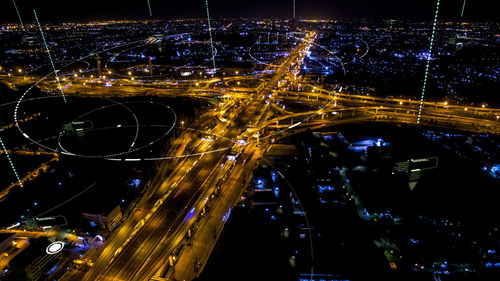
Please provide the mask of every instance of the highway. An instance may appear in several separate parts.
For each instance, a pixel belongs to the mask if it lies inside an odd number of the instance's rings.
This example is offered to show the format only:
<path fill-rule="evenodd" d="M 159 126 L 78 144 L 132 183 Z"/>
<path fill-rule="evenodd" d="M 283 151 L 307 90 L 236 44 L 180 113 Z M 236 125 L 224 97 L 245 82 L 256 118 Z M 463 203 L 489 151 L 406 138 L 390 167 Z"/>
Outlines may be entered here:
<path fill-rule="evenodd" d="M 165 167 L 160 168 L 158 175 L 151 184 L 155 190 L 149 198 L 145 199 L 138 205 L 138 210 L 104 243 L 104 249 L 82 280 L 149 280 L 161 267 L 169 255 L 182 240 L 215 190 L 217 185 L 232 165 L 226 164 L 229 149 L 213 153 L 208 153 L 199 157 L 187 158 L 181 161 L 165 180 Z M 254 93 L 248 104 L 235 108 L 236 112 L 228 114 L 235 117 L 226 123 L 219 124 L 211 133 L 221 135 L 228 139 L 236 139 L 241 133 L 246 124 L 260 124 L 267 112 L 268 107 L 266 103 L 271 97 L 271 90 L 277 87 L 278 81 L 283 77 L 290 67 L 300 56 L 302 49 L 309 47 L 307 39 L 283 62 L 275 73 L 265 84 L 260 91 Z M 194 137 L 184 139 L 191 139 L 200 144 L 190 153 L 201 153 L 207 150 L 215 150 L 228 147 L 228 141 L 219 137 L 207 145 L 196 141 Z"/>
<path fill-rule="evenodd" d="M 297 80 L 305 55 L 314 42 L 316 33 L 308 32 L 297 47 L 272 66 L 267 67 L 268 74 L 224 77 L 182 82 L 136 81 L 127 78 L 111 80 L 100 78 L 71 76 L 62 79 L 66 94 L 83 97 L 133 97 L 138 96 L 181 97 L 213 99 L 214 95 L 224 99 L 214 111 L 204 114 L 192 126 L 195 130 L 184 130 L 169 149 L 168 155 L 198 155 L 159 162 L 157 174 L 149 183 L 146 191 L 128 218 L 106 240 L 103 246 L 85 254 L 82 259 L 91 260 L 94 264 L 87 272 L 80 274 L 73 272 L 64 276 L 62 280 L 163 280 L 189 280 L 197 276 L 208 258 L 230 210 L 237 202 L 245 186 L 246 180 L 256 160 L 269 145 L 276 140 L 305 130 L 365 121 L 416 124 L 420 101 L 402 98 L 384 98 L 351 94 L 325 89 L 320 86 Z M 500 110 L 486 106 L 467 106 L 445 102 L 424 102 L 421 124 L 440 127 L 498 134 L 500 130 Z M 53 80 L 47 80 L 38 85 L 43 91 L 58 94 L 57 83 Z M 246 141 L 237 161 L 227 158 L 233 146 L 241 145 L 236 140 Z M 209 131 L 202 127 L 202 120 L 217 118 L 218 124 Z M 200 130 L 218 136 L 211 140 L 198 138 Z M 308 107 L 304 110 L 283 106 L 290 103 L 299 103 Z M 248 80 L 258 81 L 256 88 L 241 86 Z M 5 77 L 1 77 L 15 87 L 16 83 L 25 83 L 24 79 L 9 80 Z M 300 85 L 301 90 L 289 90 L 296 84 Z"/>

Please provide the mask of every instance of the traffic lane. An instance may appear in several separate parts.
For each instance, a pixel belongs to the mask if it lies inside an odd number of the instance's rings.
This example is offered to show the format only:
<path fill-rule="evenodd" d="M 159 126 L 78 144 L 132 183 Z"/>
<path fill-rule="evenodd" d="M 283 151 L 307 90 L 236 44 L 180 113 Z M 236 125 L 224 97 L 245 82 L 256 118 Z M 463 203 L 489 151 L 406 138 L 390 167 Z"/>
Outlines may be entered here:
<path fill-rule="evenodd" d="M 246 160 L 245 163 L 236 164 L 231 171 L 226 180 L 221 188 L 221 195 L 212 205 L 207 215 L 204 219 L 205 221 L 196 232 L 193 238 L 193 245 L 182 252 L 179 258 L 178 262 L 175 266 L 175 278 L 181 280 L 190 280 L 199 274 L 193 271 L 193 261 L 197 258 L 204 265 L 210 254 L 211 250 L 215 245 L 216 241 L 213 236 L 213 231 L 214 227 L 223 226 L 223 216 L 227 213 L 228 201 L 230 206 L 234 206 L 239 199 L 245 185 L 243 181 L 240 188 L 238 182 L 243 178 L 246 171 L 251 168 L 251 163 L 259 157 L 254 153 L 258 150 L 255 144 L 250 144 L 245 148 L 240 157 Z M 174 277 L 174 273 L 171 269 L 166 276 L 167 279 Z"/>
<path fill-rule="evenodd" d="M 256 102 L 253 102 L 251 107 L 249 108 L 253 109 L 251 111 L 252 114 L 248 117 L 246 117 L 250 114 L 244 114 L 244 118 L 252 119 L 250 118 L 253 117 L 256 112 L 259 112 L 260 107 L 261 109 L 261 105 L 259 102 L 259 106 L 255 109 L 255 106 L 254 106 Z M 280 79 L 280 75 L 282 75 L 283 71 L 281 71 L 279 75 L 275 75 L 275 77 L 273 77 L 272 81 L 275 82 Z M 236 135 L 236 129 L 235 131 L 233 127 L 233 130 L 229 130 L 227 131 L 232 133 L 229 135 Z M 275 83 L 270 83 L 266 86 L 269 86 L 269 84 L 273 84 Z M 289 61 L 291 61 L 290 59 Z M 187 194 L 186 192 L 185 194 Z"/>
<path fill-rule="evenodd" d="M 171 230 L 180 234 L 178 235 L 170 235 L 164 234 L 168 238 L 165 242 L 165 239 L 160 239 L 161 246 L 159 250 L 160 251 L 163 249 L 168 249 L 172 250 L 172 239 L 176 237 L 180 239 L 184 236 L 187 231 L 187 227 L 190 227 L 185 219 L 189 213 L 194 210 L 195 202 L 189 202 L 193 204 L 185 204 L 186 199 L 185 198 L 179 206 L 182 210 L 182 214 L 175 219 L 175 223 Z M 149 274 L 152 276 L 155 272 L 150 268 L 158 268 L 152 265 L 158 264 L 158 258 L 163 259 L 167 255 L 161 255 L 158 257 L 151 256 L 146 259 L 146 263 L 143 262 L 142 270 L 147 272 L 149 268 L 149 273 L 140 274 L 135 270 L 131 270 L 123 271 L 120 276 L 120 279 L 127 280 L 132 280 L 131 277 L 135 274 L 139 274 L 139 279 L 142 278 Z M 190 197 L 195 199 L 203 198 L 199 195 L 204 189 L 200 187 L 196 188 L 195 184 L 191 181 L 186 183 L 187 185 L 191 186 L 195 189 L 197 194 Z M 219 176 L 215 170 L 215 173 L 215 181 Z M 147 255 L 151 255 L 152 252 L 146 251 Z M 198 203 L 196 207 L 199 207 L 199 199 Z M 218 167 L 214 167 L 216 171 Z M 158 244 L 156 242 L 155 249 Z M 189 194 L 187 193 L 188 197 L 189 199 Z M 167 244 L 168 241 L 171 244 Z M 140 262 L 139 260 L 136 262 Z"/>
<path fill-rule="evenodd" d="M 165 190 L 169 184 L 169 180 L 163 180 L 162 176 L 156 177 L 152 184 L 155 184 L 154 186 L 160 186 L 160 188 L 156 188 L 154 195 L 146 201 L 146 205 L 140 206 L 147 212 L 143 212 L 142 217 L 137 217 L 133 220 L 128 220 L 119 231 L 118 235 L 116 235 L 115 239 L 108 239 L 108 245 L 104 245 L 105 249 L 90 272 L 87 276 L 88 280 L 95 280 L 95 276 L 92 271 L 98 272 L 102 272 L 113 256 L 113 255 L 118 248 L 121 247 L 130 234 L 134 229 L 135 225 L 145 216 L 154 205 L 157 201 L 163 195 Z M 186 167 L 191 164 L 194 160 L 191 161 L 192 158 L 185 158 L 190 161 L 185 161 L 181 162 L 181 166 L 174 170 L 173 172 L 174 176 L 177 172 L 182 172 L 184 167 Z M 165 172 L 165 166 L 161 166 L 163 167 L 157 175 L 163 175 Z M 169 179 L 173 179 L 170 176 Z M 158 182 L 158 185 L 155 183 Z"/>
<path fill-rule="evenodd" d="M 154 249 L 162 237 L 168 233 L 177 217 L 185 212 L 181 212 L 187 209 L 187 204 L 195 194 L 196 184 L 201 180 L 194 180 L 190 178 L 187 182 L 189 185 L 187 189 L 184 183 L 178 187 L 184 190 L 179 196 L 175 198 L 171 196 L 167 198 L 165 202 L 160 207 L 145 224 L 137 234 L 126 247 L 122 251 L 113 262 L 112 266 L 106 272 L 106 276 L 119 276 L 121 271 L 134 271 L 138 270 L 138 266 L 142 265 L 141 261 L 144 261 L 146 255 Z M 205 176 L 208 172 L 200 167 L 193 172 L 199 172 L 200 176 Z"/>
<path fill-rule="evenodd" d="M 222 153 L 221 152 L 219 156 L 215 156 L 212 152 L 206 159 L 205 157 L 206 161 L 208 159 L 209 161 L 209 163 L 205 163 L 205 167 L 212 167 L 216 169 L 218 165 L 213 166 L 213 163 L 210 163 L 211 162 L 215 160 L 220 159 L 225 156 L 226 153 Z M 226 138 L 227 137 L 233 137 L 237 135 L 238 131 L 234 128 L 227 130 Z M 127 270 L 125 276 L 121 276 L 125 278 L 130 278 L 130 273 L 136 271 Z M 191 181 L 186 184 L 189 186 L 197 185 L 197 183 Z M 215 146 L 214 149 L 220 148 L 223 143 L 220 144 Z M 184 209 L 188 209 L 192 206 L 185 206 Z M 203 163 L 199 162 L 201 163 L 197 166 L 199 167 Z M 188 193 L 184 193 L 182 194 L 188 195 Z M 207 171 L 211 170 L 210 169 L 206 169 Z M 209 160 L 208 158 L 212 158 L 210 159 Z"/>
<path fill-rule="evenodd" d="M 159 210 L 167 206 L 173 208 L 173 212 L 175 213 L 188 208 L 187 202 L 193 198 L 194 194 L 193 194 L 196 189 L 208 175 L 211 170 L 204 167 L 213 167 L 216 161 L 222 157 L 225 153 L 212 153 L 203 157 L 197 166 L 189 172 L 188 180 L 178 185 L 184 191 L 176 198 L 168 197 L 166 202 L 163 203 Z M 161 232 L 157 232 L 153 229 L 145 225 L 133 239 L 127 247 L 121 252 L 117 258 L 117 260 L 121 258 L 119 257 L 124 255 L 125 259 L 136 256 L 141 257 L 137 252 L 142 243 L 141 240 L 146 241 L 158 241 L 161 235 Z M 118 268 L 109 272 L 112 276 L 119 272 Z M 118 266 L 123 268 L 124 264 L 120 262 Z M 224 145 L 222 141 L 216 146 L 220 146 Z M 128 270 L 134 266 L 126 268 Z M 142 249 L 145 251 L 146 247 Z M 173 199 L 176 202 L 172 202 Z M 151 224 L 145 223 L 149 225 Z M 174 203 L 179 202 L 181 203 Z"/>
<path fill-rule="evenodd" d="M 183 239 L 191 225 L 195 221 L 206 201 L 205 198 L 207 198 L 214 192 L 216 184 L 220 179 L 231 167 L 230 165 L 226 165 L 227 161 L 225 159 L 221 159 L 214 168 L 213 173 L 210 175 L 210 179 L 199 189 L 199 194 L 192 210 L 196 210 L 189 220 L 185 219 L 180 227 L 178 227 L 175 233 L 162 241 L 159 249 L 151 255 L 149 260 L 155 261 L 145 264 L 141 271 L 136 273 L 133 279 L 126 279 L 129 280 L 148 280 L 159 270 L 164 262 L 165 257 L 169 256 L 173 250 L 177 247 L 179 242 Z M 131 276 L 125 276 L 128 278 Z M 218 165 L 223 164 L 225 165 Z"/>
<path fill-rule="evenodd" d="M 131 219 L 127 220 L 125 224 L 120 227 L 117 234 L 113 237 L 107 240 L 108 242 L 99 258 L 96 262 L 94 266 L 89 272 L 84 279 L 92 280 L 96 280 L 96 274 L 102 272 L 112 258 L 117 249 L 121 247 L 125 241 L 129 236 L 141 219 L 143 219 L 152 208 L 157 201 L 160 197 L 157 195 L 150 198 L 142 208 L 143 210 L 139 215 L 136 211 Z"/>

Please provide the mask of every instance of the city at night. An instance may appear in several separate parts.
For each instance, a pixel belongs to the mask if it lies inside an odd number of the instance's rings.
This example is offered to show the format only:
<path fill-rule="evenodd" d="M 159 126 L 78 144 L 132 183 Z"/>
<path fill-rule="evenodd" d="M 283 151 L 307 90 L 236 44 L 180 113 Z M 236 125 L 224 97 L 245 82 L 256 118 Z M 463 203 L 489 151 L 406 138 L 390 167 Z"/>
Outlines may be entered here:
<path fill-rule="evenodd" d="M 500 281 L 500 19 L 496 2 L 483 0 L 379 0 L 266 0 L 242 1 L 226 0 L 166 1 L 152 0 L 66 1 L 5 0 L 0 15 L 0 281 L 372 281 Z"/>

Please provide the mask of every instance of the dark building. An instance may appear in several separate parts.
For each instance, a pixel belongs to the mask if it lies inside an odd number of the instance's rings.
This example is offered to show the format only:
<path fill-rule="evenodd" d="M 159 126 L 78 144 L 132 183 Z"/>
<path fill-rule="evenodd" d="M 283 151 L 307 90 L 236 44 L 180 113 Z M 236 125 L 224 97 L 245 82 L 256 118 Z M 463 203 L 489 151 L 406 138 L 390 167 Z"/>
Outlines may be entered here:
<path fill-rule="evenodd" d="M 86 212 L 82 212 L 82 217 L 90 221 L 90 225 L 100 227 L 98 228 L 107 232 L 111 231 L 118 225 L 122 218 L 122 211 L 120 205 L 116 205 L 116 206 L 109 208 L 110 207 L 95 208 Z M 103 206 L 105 205 L 100 205 Z"/>
<path fill-rule="evenodd" d="M 30 244 L 27 248 L 12 259 L 9 265 L 10 273 L 6 276 L 6 280 L 16 280 L 21 281 L 28 280 L 30 281 L 41 280 L 52 275 L 59 266 L 62 258 L 62 251 L 55 254 L 47 254 L 46 249 L 52 243 L 47 238 L 41 237 L 43 238 L 34 239 L 30 240 Z"/>

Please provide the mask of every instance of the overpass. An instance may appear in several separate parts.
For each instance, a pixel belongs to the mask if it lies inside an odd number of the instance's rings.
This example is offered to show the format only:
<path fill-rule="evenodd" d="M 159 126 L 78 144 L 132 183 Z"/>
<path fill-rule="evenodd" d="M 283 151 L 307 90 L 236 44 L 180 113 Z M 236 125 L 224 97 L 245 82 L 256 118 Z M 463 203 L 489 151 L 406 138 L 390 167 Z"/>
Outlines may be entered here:
<path fill-rule="evenodd" d="M 301 86 L 302 91 L 290 91 L 285 85 L 294 83 L 304 57 L 315 38 L 315 33 L 308 33 L 302 42 L 276 65 L 267 67 L 268 74 L 228 77 L 189 81 L 136 81 L 126 78 L 112 80 L 112 87 L 106 85 L 106 78 L 69 77 L 64 80 L 66 95 L 82 97 L 134 97 L 138 96 L 181 97 L 208 99 L 218 96 L 227 99 L 227 103 L 217 108 L 216 114 L 204 114 L 192 127 L 199 127 L 202 121 L 217 116 L 220 122 L 206 133 L 223 136 L 212 141 L 199 140 L 195 130 L 184 130 L 170 149 L 169 155 L 183 155 L 188 152 L 197 156 L 181 158 L 159 164 L 157 173 L 136 208 L 118 229 L 114 231 L 99 250 L 88 254 L 84 258 L 92 261 L 93 266 L 81 275 L 67 274 L 62 280 L 164 280 L 196 277 L 192 265 L 186 261 L 197 257 L 201 270 L 215 242 L 231 209 L 237 201 L 246 184 L 245 180 L 238 183 L 239 179 L 247 178 L 256 160 L 269 145 L 277 139 L 299 133 L 308 129 L 316 129 L 343 124 L 362 122 L 380 122 L 416 124 L 419 101 L 401 98 L 385 98 L 348 94 L 323 88 L 318 85 L 298 82 Z M 444 102 L 424 102 L 421 124 L 484 133 L 498 134 L 500 110 L 484 106 L 474 107 Z M 247 144 L 241 147 L 238 163 L 227 157 L 232 147 L 239 145 L 238 139 L 248 139 Z M 57 83 L 51 79 L 38 84 L 43 91 L 57 94 Z M 307 110 L 286 109 L 278 103 L 286 103 L 299 102 L 307 106 Z M 192 240 L 205 242 L 208 248 L 184 247 Z M 240 82 L 258 81 L 257 87 L 243 87 Z"/>
<path fill-rule="evenodd" d="M 176 249 L 179 245 L 198 223 L 198 219 L 204 216 L 210 206 L 217 205 L 220 185 L 228 178 L 234 178 L 234 173 L 241 174 L 244 169 L 233 169 L 234 163 L 226 157 L 228 150 L 220 150 L 219 152 L 182 159 L 168 177 L 164 178 L 166 171 L 165 166 L 161 166 L 153 182 L 149 198 L 143 198 L 134 214 L 105 242 L 104 248 L 92 267 L 81 280 L 149 280 L 158 272 L 165 271 L 165 262 L 172 263 Z M 308 48 L 314 34 L 310 33 L 305 41 L 284 60 L 274 74 L 256 91 L 247 99 L 247 103 L 231 110 L 228 115 L 235 116 L 227 122 L 221 122 L 211 131 L 230 139 L 236 139 L 246 124 L 260 124 L 268 114 L 268 104 L 272 97 L 271 92 L 293 64 L 302 59 L 304 49 Z M 216 150 L 227 147 L 226 139 L 217 139 L 209 144 L 197 141 L 188 130 L 183 138 L 196 141 L 192 152 L 201 153 L 209 149 Z M 224 197 L 222 202 L 230 208 L 237 202 L 238 196 L 243 189 L 240 187 Z M 251 163 L 257 149 L 256 144 L 250 144 L 242 154 L 247 163 Z M 216 210 L 227 212 L 227 208 L 212 208 L 212 212 Z"/>

